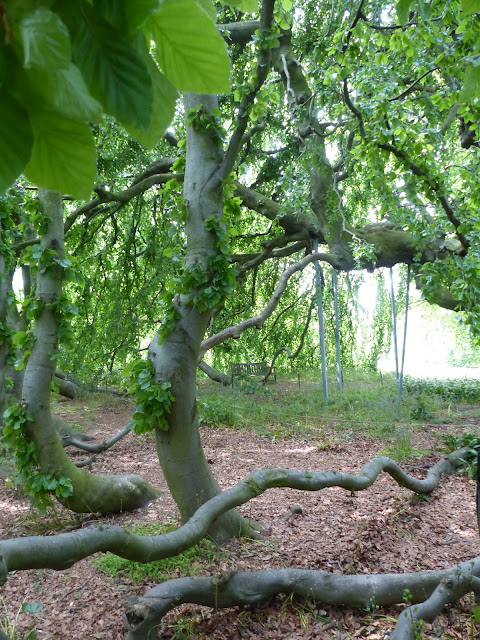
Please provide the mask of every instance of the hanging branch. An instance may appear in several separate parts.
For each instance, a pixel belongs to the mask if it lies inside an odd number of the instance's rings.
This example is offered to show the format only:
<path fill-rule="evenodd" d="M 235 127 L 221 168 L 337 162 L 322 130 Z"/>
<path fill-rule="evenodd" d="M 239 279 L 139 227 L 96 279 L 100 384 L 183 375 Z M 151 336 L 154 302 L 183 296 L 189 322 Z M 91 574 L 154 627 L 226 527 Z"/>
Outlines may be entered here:
<path fill-rule="evenodd" d="M 461 224 L 447 198 L 443 193 L 443 185 L 438 181 L 431 177 L 426 170 L 409 159 L 407 155 L 401 150 L 396 147 L 392 144 L 383 143 L 379 143 L 378 147 L 391 153 L 400 160 L 409 168 L 413 175 L 423 179 L 428 187 L 435 193 L 448 219 L 455 228 L 455 232 L 466 252 L 470 246 L 470 242 L 463 233 L 458 230 Z"/>

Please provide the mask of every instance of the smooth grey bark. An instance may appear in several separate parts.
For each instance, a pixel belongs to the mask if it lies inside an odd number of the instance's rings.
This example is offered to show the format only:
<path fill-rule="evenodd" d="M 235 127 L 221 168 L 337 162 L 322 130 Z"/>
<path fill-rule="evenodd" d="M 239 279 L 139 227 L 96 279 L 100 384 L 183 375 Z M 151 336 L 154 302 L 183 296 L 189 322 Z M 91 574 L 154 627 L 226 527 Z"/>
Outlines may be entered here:
<path fill-rule="evenodd" d="M 405 473 L 394 461 L 384 457 L 374 458 L 367 462 L 357 475 L 331 471 L 305 472 L 282 469 L 267 469 L 251 473 L 235 486 L 215 496 L 201 506 L 188 522 L 175 531 L 157 536 L 139 536 L 116 526 L 105 525 L 88 527 L 77 531 L 50 536 L 34 536 L 0 541 L 0 585 L 6 581 L 8 572 L 36 568 L 64 569 L 97 552 L 109 551 L 128 559 L 143 562 L 149 562 L 176 555 L 187 549 L 202 539 L 221 515 L 257 496 L 272 487 L 286 487 L 314 491 L 335 486 L 351 491 L 358 491 L 372 486 L 380 473 L 384 470 L 400 485 L 418 493 L 428 493 L 438 486 L 441 476 L 453 473 L 465 455 L 466 449 L 461 449 L 443 458 L 430 469 L 425 479 L 417 479 Z M 420 602 L 429 597 L 443 579 L 452 577 L 452 569 L 422 572 L 417 574 L 345 576 L 316 571 L 283 569 L 263 572 L 237 572 L 222 574 L 213 578 L 185 578 L 169 581 L 151 590 L 143 597 L 132 600 L 126 610 L 125 621 L 129 632 L 128 640 L 141 640 L 148 638 L 165 613 L 182 602 L 191 602 L 217 607 L 260 602 L 279 593 L 293 593 L 312 596 L 320 602 L 353 606 L 366 606 L 374 597 L 377 604 L 390 604 L 404 601 L 406 588 L 411 592 L 412 602 Z M 480 556 L 460 564 L 457 570 L 471 576 L 480 576 Z M 450 592 L 452 598 L 459 598 L 457 589 Z M 471 582 L 476 589 L 477 582 Z"/>
<path fill-rule="evenodd" d="M 215 369 L 206 363 L 202 360 L 198 363 L 198 368 L 206 374 L 210 378 L 214 381 L 222 384 L 225 386 L 229 386 L 231 383 L 231 376 L 224 373 Z"/>
<path fill-rule="evenodd" d="M 398 619 L 396 627 L 390 635 L 388 640 L 415 640 L 421 633 L 423 622 L 433 622 L 447 604 L 455 602 L 468 593 L 473 592 L 478 600 L 480 593 L 480 580 L 478 576 L 478 557 L 449 570 L 437 585 L 435 589 L 425 602 L 411 606 L 401 613 Z M 417 599 L 411 598 L 414 603 L 419 602 Z"/>
<path fill-rule="evenodd" d="M 186 295 L 179 297 L 176 306 L 178 320 L 163 343 L 159 344 L 159 335 L 155 336 L 149 348 L 149 356 L 154 366 L 157 382 L 169 381 L 175 400 L 167 417 L 168 430 L 156 428 L 155 434 L 158 457 L 168 486 L 179 509 L 182 521 L 186 523 L 202 504 L 221 492 L 206 460 L 200 440 L 198 414 L 196 400 L 196 374 L 200 345 L 208 325 L 212 309 L 199 309 Z M 187 152 L 184 185 L 184 200 L 187 211 L 186 231 L 187 239 L 186 269 L 206 262 L 209 257 L 217 255 L 214 234 L 206 229 L 205 221 L 213 216 L 220 220 L 223 216 L 223 201 L 221 180 L 214 175 L 222 159 L 222 151 L 219 141 L 205 128 L 196 130 L 190 125 L 187 129 Z M 223 514 L 212 526 L 210 533 L 215 539 L 220 540 L 240 535 L 244 531 L 254 532 L 236 512 Z M 201 105 L 202 111 L 209 113 L 218 105 L 216 96 L 208 95 L 186 94 L 184 98 L 185 114 Z"/>
<path fill-rule="evenodd" d="M 422 619 L 427 621 L 435 619 L 447 602 L 454 602 L 467 593 L 477 588 L 480 571 L 480 556 L 456 567 L 438 571 L 425 571 L 414 573 L 394 574 L 341 575 L 314 570 L 292 569 L 278 569 L 250 572 L 226 572 L 215 576 L 182 578 L 169 580 L 147 591 L 144 596 L 130 598 L 124 616 L 124 621 L 128 631 L 127 640 L 146 640 L 152 637 L 153 631 L 167 612 L 184 603 L 199 604 L 217 609 L 243 605 L 261 604 L 280 594 L 293 595 L 305 599 L 313 599 L 317 604 L 366 608 L 373 602 L 380 607 L 404 602 L 407 589 L 411 603 L 419 603 L 428 598 L 427 602 L 408 609 L 400 615 L 396 631 L 390 636 L 390 640 L 413 640 L 414 621 Z"/>
<path fill-rule="evenodd" d="M 59 193 L 40 189 L 39 196 L 46 218 L 46 230 L 39 243 L 49 259 L 48 266 L 38 271 L 35 294 L 41 308 L 34 325 L 33 332 L 35 341 L 25 371 L 21 399 L 34 419 L 25 424 L 26 435 L 37 445 L 40 468 L 44 473 L 52 472 L 70 478 L 73 488 L 73 495 L 63 501 L 65 505 L 76 512 L 113 512 L 138 508 L 159 495 L 158 491 L 137 475 L 103 477 L 80 471 L 70 460 L 64 450 L 59 436 L 55 428 L 50 406 L 50 387 L 55 371 L 55 359 L 51 356 L 57 353 L 59 320 L 54 307 L 61 300 L 63 269 L 58 262 L 64 258 L 62 197 Z"/>
<path fill-rule="evenodd" d="M 54 384 L 58 389 L 59 394 L 70 399 L 80 398 L 86 395 L 86 391 L 78 385 L 72 381 L 55 375 L 53 379 Z"/>
<path fill-rule="evenodd" d="M 109 439 L 99 443 L 91 444 L 85 442 L 82 438 L 78 438 L 72 435 L 65 434 L 62 438 L 62 443 L 64 447 L 68 446 L 72 446 L 91 453 L 98 453 L 106 451 L 113 446 L 125 436 L 132 431 L 131 427 L 126 426 Z"/>
<path fill-rule="evenodd" d="M 176 555 L 196 544 L 211 530 L 212 524 L 220 519 L 222 515 L 260 495 L 270 488 L 286 487 L 308 491 L 317 491 L 332 487 L 341 487 L 350 492 L 364 490 L 372 486 L 382 471 L 389 474 L 399 485 L 419 494 L 430 494 L 438 485 L 442 476 L 451 475 L 458 468 L 467 451 L 465 447 L 439 460 L 429 470 L 425 479 L 418 479 L 404 472 L 397 463 L 386 457 L 373 458 L 364 465 L 358 475 L 333 471 L 302 471 L 277 468 L 254 471 L 234 486 L 216 495 L 201 505 L 189 520 L 175 531 L 157 536 L 138 536 L 117 526 L 104 525 L 87 527 L 79 531 L 46 537 L 33 536 L 0 541 L 0 584 L 6 581 L 8 571 L 38 568 L 64 569 L 99 551 L 110 551 L 121 557 L 141 562 L 148 562 Z"/>

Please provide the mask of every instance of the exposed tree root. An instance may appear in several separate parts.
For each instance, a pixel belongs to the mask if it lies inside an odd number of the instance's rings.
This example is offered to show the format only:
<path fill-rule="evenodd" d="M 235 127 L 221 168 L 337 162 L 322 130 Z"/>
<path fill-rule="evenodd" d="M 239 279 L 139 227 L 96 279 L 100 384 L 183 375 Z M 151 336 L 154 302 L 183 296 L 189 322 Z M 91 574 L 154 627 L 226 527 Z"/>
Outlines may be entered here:
<path fill-rule="evenodd" d="M 410 607 L 401 614 L 397 627 L 390 640 L 411 640 L 416 621 L 434 619 L 446 603 L 453 602 L 480 584 L 480 556 L 457 567 L 444 570 L 402 574 L 342 575 L 313 570 L 285 569 L 250 572 L 229 572 L 215 576 L 184 578 L 169 580 L 151 589 L 142 597 L 130 598 L 124 617 L 128 631 L 127 640 L 144 640 L 154 637 L 153 631 L 167 612 L 186 602 L 212 607 L 216 609 L 264 602 L 282 593 L 312 599 L 321 604 L 366 608 L 373 602 L 380 606 L 402 603 L 408 598 L 412 603 L 426 602 Z"/>

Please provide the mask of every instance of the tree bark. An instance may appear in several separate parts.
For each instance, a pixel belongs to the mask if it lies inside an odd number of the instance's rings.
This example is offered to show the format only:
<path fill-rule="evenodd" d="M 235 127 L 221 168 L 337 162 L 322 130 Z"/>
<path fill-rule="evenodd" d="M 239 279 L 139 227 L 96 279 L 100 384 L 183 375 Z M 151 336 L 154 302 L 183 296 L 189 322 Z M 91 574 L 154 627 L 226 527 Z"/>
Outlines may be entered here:
<path fill-rule="evenodd" d="M 231 375 L 228 375 L 222 372 L 217 370 L 210 366 L 202 360 L 198 363 L 198 368 L 206 374 L 209 378 L 226 386 L 230 385 L 232 381 Z"/>
<path fill-rule="evenodd" d="M 157 382 L 169 381 L 175 400 L 167 417 L 168 430 L 156 428 L 155 433 L 158 457 L 167 483 L 180 512 L 182 523 L 187 522 L 199 507 L 221 491 L 205 458 L 199 435 L 199 421 L 196 400 L 196 371 L 201 343 L 209 322 L 212 309 L 202 309 L 185 295 L 179 297 L 176 307 L 178 320 L 162 345 L 157 334 L 149 347 L 149 354 L 154 366 Z M 205 221 L 213 216 L 220 220 L 223 216 L 223 201 L 221 180 L 214 176 L 222 159 L 221 143 L 209 129 L 187 126 L 187 150 L 184 186 L 184 200 L 187 211 L 186 233 L 187 239 L 186 269 L 206 263 L 209 257 L 218 255 L 215 235 L 206 229 Z M 223 515 L 212 525 L 209 534 L 217 540 L 224 540 L 253 530 L 241 516 L 234 511 Z M 192 109 L 200 109 L 208 115 L 218 105 L 216 96 L 208 95 L 186 94 L 184 98 L 185 116 Z"/>
<path fill-rule="evenodd" d="M 54 384 L 58 389 L 59 394 L 70 399 L 80 398 L 85 396 L 85 392 L 82 388 L 72 381 L 62 378 L 55 375 L 53 379 Z"/>
<path fill-rule="evenodd" d="M 63 229 L 63 211 L 61 194 L 39 189 L 39 197 L 43 205 L 47 222 L 46 231 L 40 242 L 48 261 L 48 267 L 39 269 L 37 280 L 36 295 L 40 308 L 33 330 L 35 341 L 25 371 L 23 383 L 22 400 L 28 410 L 33 416 L 33 420 L 26 423 L 26 434 L 37 446 L 41 471 L 47 473 L 53 470 L 57 475 L 69 477 L 73 486 L 73 495 L 64 500 L 65 505 L 76 512 L 111 512 L 135 509 L 158 496 L 159 492 L 137 475 L 103 477 L 80 471 L 70 460 L 64 450 L 59 436 L 55 428 L 50 406 L 50 388 L 55 369 L 55 355 L 58 349 L 57 333 L 59 326 L 58 311 L 62 290 L 62 267 L 58 261 L 64 260 Z"/>
<path fill-rule="evenodd" d="M 367 608 L 373 601 L 377 607 L 403 603 L 407 590 L 411 603 L 427 601 L 402 613 L 396 630 L 390 640 L 413 640 L 414 622 L 421 619 L 429 621 L 435 619 L 447 602 L 454 602 L 465 594 L 475 589 L 480 571 L 480 557 L 462 563 L 457 567 L 443 570 L 401 574 L 342 575 L 313 570 L 291 569 L 279 569 L 251 572 L 226 572 L 216 576 L 181 578 L 167 581 L 149 590 L 143 597 L 130 597 L 124 619 L 128 631 L 127 640 L 147 640 L 167 612 L 184 603 L 192 603 L 211 607 L 216 609 L 236 606 L 261 604 L 280 594 L 293 595 L 303 599 L 310 598 L 320 605 L 344 606 Z"/>
<path fill-rule="evenodd" d="M 439 460 L 430 468 L 426 478 L 419 479 L 407 474 L 391 459 L 384 457 L 373 458 L 364 465 L 358 475 L 331 471 L 304 471 L 284 469 L 265 469 L 252 472 L 236 485 L 216 495 L 200 506 L 194 515 L 176 531 L 158 536 L 144 536 L 136 535 L 117 526 L 106 525 L 86 527 L 82 530 L 45 537 L 33 536 L 0 541 L 0 584 L 6 581 L 8 572 L 35 568 L 62 569 L 71 566 L 80 560 L 100 551 L 110 551 L 122 557 L 140 562 L 148 562 L 176 555 L 196 544 L 211 530 L 212 524 L 220 520 L 222 515 L 260 495 L 270 488 L 286 487 L 309 491 L 317 491 L 330 487 L 340 487 L 352 492 L 366 489 L 373 485 L 380 473 L 386 472 L 401 486 L 420 494 L 428 494 L 437 487 L 442 476 L 451 475 L 458 467 L 467 451 L 465 447 Z"/>

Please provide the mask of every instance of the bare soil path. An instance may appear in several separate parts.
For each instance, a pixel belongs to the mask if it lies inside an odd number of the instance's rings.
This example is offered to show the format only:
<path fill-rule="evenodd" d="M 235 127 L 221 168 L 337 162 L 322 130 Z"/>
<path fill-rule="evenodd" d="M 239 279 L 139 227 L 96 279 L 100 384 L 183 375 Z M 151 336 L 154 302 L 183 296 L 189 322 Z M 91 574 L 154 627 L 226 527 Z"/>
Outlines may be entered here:
<path fill-rule="evenodd" d="M 354 496 L 337 488 L 311 493 L 273 488 L 243 507 L 243 513 L 267 526 L 269 533 L 264 542 L 232 541 L 219 555 L 217 565 L 204 568 L 204 574 L 230 569 L 244 570 L 287 567 L 319 569 L 335 573 L 400 572 L 445 568 L 480 554 L 480 543 L 475 516 L 475 483 L 464 476 L 448 477 L 428 500 L 416 498 L 385 475 L 373 487 Z M 38 639 L 115 640 L 126 637 L 121 617 L 129 596 L 143 592 L 154 584 L 133 585 L 122 573 L 113 579 L 100 572 L 89 558 L 64 571 L 37 570 L 11 574 L 6 585 L 0 588 L 0 621 L 8 614 L 12 620 L 23 602 L 40 601 L 44 607 L 39 613 L 18 615 L 18 632 L 36 627 Z M 325 607 L 284 597 L 260 608 L 237 608 L 218 612 L 187 604 L 165 617 L 158 637 L 226 640 L 265 638 L 299 640 L 346 640 L 352 638 L 383 638 L 402 608 L 378 609 L 373 602 L 369 611 Z M 227 488 L 255 469 L 273 467 L 357 472 L 368 459 L 382 451 L 384 443 L 379 440 L 343 437 L 330 426 L 319 425 L 319 437 L 306 440 L 297 436 L 284 440 L 261 437 L 252 431 L 202 427 L 202 438 L 208 460 L 222 487 Z M 177 513 L 158 465 L 152 437 L 128 435 L 109 451 L 99 455 L 91 470 L 97 473 L 140 473 L 152 484 L 167 491 L 158 500 L 133 513 L 102 518 L 105 522 L 130 525 L 177 519 Z M 0 538 L 24 535 L 51 534 L 88 518 L 72 516 L 61 508 L 43 519 L 31 513 L 27 500 L 0 478 Z M 60 416 L 70 422 L 81 422 L 89 433 L 102 441 L 124 426 L 133 412 L 130 404 L 119 399 L 111 406 L 92 410 L 81 403 L 66 402 L 61 405 Z M 425 638 L 467 639 L 480 638 L 480 629 L 473 620 L 473 601 L 467 598 L 448 610 L 432 625 L 425 625 Z M 413 433 L 412 447 L 433 452 L 402 465 L 420 476 L 441 456 L 433 431 L 441 428 L 428 426 Z M 291 505 L 300 505 L 303 513 L 285 521 Z M 469 413 L 468 420 L 471 425 L 479 421 Z M 92 515 L 86 524 L 100 519 Z"/>

